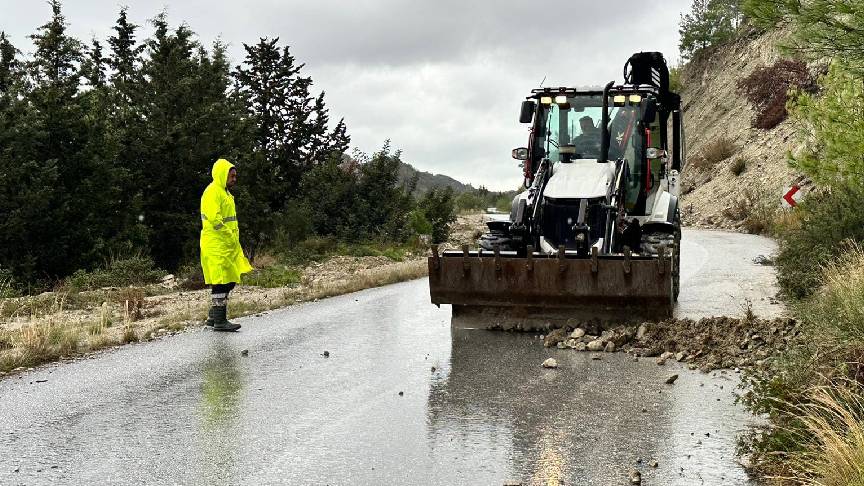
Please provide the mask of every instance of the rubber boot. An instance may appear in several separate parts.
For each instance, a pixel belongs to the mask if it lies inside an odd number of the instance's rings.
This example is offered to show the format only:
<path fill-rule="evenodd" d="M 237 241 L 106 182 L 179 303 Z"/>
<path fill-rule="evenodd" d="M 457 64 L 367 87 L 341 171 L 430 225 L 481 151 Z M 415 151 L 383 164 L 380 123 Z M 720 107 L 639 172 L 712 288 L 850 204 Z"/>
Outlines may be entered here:
<path fill-rule="evenodd" d="M 215 318 L 217 314 L 216 307 L 218 306 L 212 305 L 210 306 L 208 313 L 208 317 L 206 321 L 205 320 L 205 325 L 209 327 L 213 327 L 214 326 Z"/>
<path fill-rule="evenodd" d="M 215 312 L 213 330 L 223 332 L 233 332 L 238 330 L 242 327 L 238 324 L 234 324 L 227 320 L 227 305 L 223 306 L 214 306 Z"/>

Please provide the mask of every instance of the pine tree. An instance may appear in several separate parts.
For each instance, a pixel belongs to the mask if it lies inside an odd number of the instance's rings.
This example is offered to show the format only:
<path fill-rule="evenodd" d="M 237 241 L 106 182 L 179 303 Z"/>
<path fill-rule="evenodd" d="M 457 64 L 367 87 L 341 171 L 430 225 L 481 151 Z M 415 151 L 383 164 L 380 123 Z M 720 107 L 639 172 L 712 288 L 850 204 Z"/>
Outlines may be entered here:
<path fill-rule="evenodd" d="M 312 79 L 301 75 L 303 64 L 298 64 L 287 47 L 279 49 L 277 39 L 262 38 L 256 45 L 244 45 L 246 56 L 244 64 L 238 67 L 234 74 L 237 84 L 237 91 L 247 107 L 250 121 L 253 125 L 254 150 L 243 169 L 245 181 L 255 189 L 254 196 L 242 203 L 244 213 L 254 214 L 247 227 L 252 238 L 250 247 L 254 249 L 266 243 L 270 235 L 276 234 L 276 224 L 281 214 L 298 204 L 302 196 L 299 190 L 304 176 L 314 167 L 342 154 L 350 142 L 344 122 L 340 121 L 332 131 L 328 131 L 329 118 L 322 93 L 314 98 L 310 93 Z"/>
<path fill-rule="evenodd" d="M 689 60 L 702 50 L 728 41 L 733 37 L 742 20 L 742 16 L 738 4 L 739 0 L 694 0 L 691 10 L 688 14 L 682 15 L 679 26 L 679 32 L 681 37 L 679 45 L 682 57 Z"/>
<path fill-rule="evenodd" d="M 137 139 L 132 160 L 138 160 L 135 179 L 142 203 L 142 213 L 150 238 L 151 251 L 157 263 L 164 268 L 176 268 L 183 260 L 191 260 L 198 255 L 199 205 L 201 192 L 211 180 L 210 168 L 220 156 L 232 160 L 240 167 L 244 164 L 236 157 L 242 153 L 242 141 L 235 138 L 242 121 L 242 106 L 226 94 L 230 84 L 229 69 L 223 46 L 217 44 L 213 56 L 194 39 L 194 34 L 185 24 L 170 30 L 164 12 L 152 21 L 156 32 L 145 42 L 147 55 L 141 69 L 143 82 L 138 90 L 140 99 L 136 105 L 141 121 L 135 135 Z"/>

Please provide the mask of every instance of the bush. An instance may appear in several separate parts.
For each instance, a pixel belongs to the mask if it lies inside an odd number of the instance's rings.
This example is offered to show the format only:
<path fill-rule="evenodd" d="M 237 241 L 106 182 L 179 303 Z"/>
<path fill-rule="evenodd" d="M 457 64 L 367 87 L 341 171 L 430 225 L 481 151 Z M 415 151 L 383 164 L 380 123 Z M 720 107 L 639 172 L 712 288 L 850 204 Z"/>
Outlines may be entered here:
<path fill-rule="evenodd" d="M 729 137 L 721 137 L 707 144 L 700 152 L 691 158 L 688 165 L 699 170 L 706 171 L 710 170 L 718 163 L 729 158 L 738 151 L 738 147 Z"/>
<path fill-rule="evenodd" d="M 110 261 L 102 268 L 89 272 L 82 270 L 78 270 L 64 282 L 64 287 L 77 291 L 92 290 L 104 287 L 119 287 L 132 285 L 141 286 L 158 282 L 166 274 L 161 270 L 157 269 L 152 259 L 140 254 L 126 258 L 115 258 Z"/>
<path fill-rule="evenodd" d="M 775 336 L 790 341 L 790 348 L 784 355 L 770 362 L 763 368 L 748 371 L 745 376 L 746 387 L 750 390 L 742 396 L 742 401 L 754 413 L 768 415 L 772 425 L 753 434 L 743 443 L 745 451 L 753 453 L 763 472 L 777 474 L 794 474 L 800 478 L 813 479 L 813 474 L 826 475 L 828 471 L 823 466 L 833 463 L 837 468 L 844 465 L 836 451 L 845 450 L 843 441 L 827 443 L 833 429 L 818 425 L 819 411 L 825 411 L 826 390 L 834 399 L 834 403 L 841 408 L 861 406 L 850 397 L 862 395 L 860 386 L 864 381 L 864 251 L 853 244 L 846 253 L 820 268 L 818 280 L 823 284 L 812 296 L 793 305 L 793 310 L 799 317 L 798 331 L 800 335 Z M 818 484 L 859 484 L 830 481 Z M 856 422 L 860 424 L 861 415 L 856 415 Z M 851 425 L 837 420 L 834 424 Z M 825 447 L 832 444 L 840 449 Z M 781 461 L 790 456 L 792 461 Z M 809 465 L 799 460 L 806 458 Z"/>
<path fill-rule="evenodd" d="M 21 296 L 16 287 L 16 282 L 13 274 L 11 270 L 0 267 L 0 298 L 11 298 Z"/>
<path fill-rule="evenodd" d="M 417 209 L 409 213 L 409 224 L 412 232 L 417 235 L 432 235 L 432 226 L 422 210 Z"/>
<path fill-rule="evenodd" d="M 737 177 L 741 175 L 746 169 L 747 164 L 745 159 L 739 158 L 734 161 L 730 167 L 730 172 Z"/>
<path fill-rule="evenodd" d="M 779 60 L 771 66 L 759 68 L 738 83 L 739 88 L 743 90 L 748 101 L 756 112 L 755 116 L 752 122 L 752 127 L 766 130 L 774 128 L 786 119 L 788 115 L 786 107 L 790 91 L 795 89 L 808 93 L 814 93 L 818 91 L 818 87 L 815 77 L 810 74 L 807 64 L 799 60 Z"/>
<path fill-rule="evenodd" d="M 812 193 L 795 209 L 798 214 L 796 223 L 784 229 L 778 235 L 779 251 L 776 260 L 778 275 L 778 282 L 784 294 L 792 299 L 802 299 L 812 294 L 821 285 L 821 267 L 843 252 L 844 247 L 842 243 L 848 241 L 858 243 L 864 242 L 864 192 L 860 187 L 845 186 L 820 193 Z"/>
<path fill-rule="evenodd" d="M 736 222 L 741 222 L 743 227 L 748 233 L 755 234 L 762 234 L 771 232 L 777 212 L 777 208 L 771 202 L 761 199 L 756 191 L 747 187 L 742 193 L 733 203 L 730 207 L 724 209 L 723 214 L 726 218 Z"/>
<path fill-rule="evenodd" d="M 452 188 L 447 187 L 443 189 L 434 188 L 427 193 L 418 205 L 431 226 L 432 243 L 443 243 L 449 238 L 450 228 L 450 224 L 456 221 L 455 205 Z"/>
<path fill-rule="evenodd" d="M 864 86 L 858 76 L 845 65 L 836 62 L 820 80 L 823 91 L 818 96 L 804 92 L 789 105 L 801 130 L 799 138 L 805 145 L 804 152 L 792 158 L 792 165 L 812 178 L 816 183 L 830 186 L 835 184 L 864 186 L 864 160 L 861 156 L 864 151 Z"/>

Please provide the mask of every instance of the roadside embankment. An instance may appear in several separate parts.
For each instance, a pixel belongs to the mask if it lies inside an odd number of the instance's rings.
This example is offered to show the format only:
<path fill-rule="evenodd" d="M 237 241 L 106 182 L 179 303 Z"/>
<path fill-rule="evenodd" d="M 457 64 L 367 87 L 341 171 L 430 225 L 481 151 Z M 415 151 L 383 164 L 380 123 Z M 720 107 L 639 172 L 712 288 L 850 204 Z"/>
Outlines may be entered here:
<path fill-rule="evenodd" d="M 200 288 L 203 282 L 189 282 L 167 275 L 161 284 L 144 286 L 108 287 L 87 291 L 62 290 L 33 296 L 0 299 L 0 376 L 51 361 L 81 358 L 98 350 L 118 345 L 155 339 L 181 332 L 187 328 L 202 325 L 209 305 L 209 290 Z M 241 317 L 291 305 L 423 277 L 427 275 L 426 248 L 420 245 L 415 249 L 368 256 L 337 255 L 295 267 L 283 265 L 271 258 L 263 257 L 259 269 L 245 280 L 267 286 L 241 285 L 232 293 L 229 303 L 229 318 Z M 450 240 L 443 246 L 454 247 L 475 241 L 484 224 L 483 213 L 460 215 L 451 229 Z"/>

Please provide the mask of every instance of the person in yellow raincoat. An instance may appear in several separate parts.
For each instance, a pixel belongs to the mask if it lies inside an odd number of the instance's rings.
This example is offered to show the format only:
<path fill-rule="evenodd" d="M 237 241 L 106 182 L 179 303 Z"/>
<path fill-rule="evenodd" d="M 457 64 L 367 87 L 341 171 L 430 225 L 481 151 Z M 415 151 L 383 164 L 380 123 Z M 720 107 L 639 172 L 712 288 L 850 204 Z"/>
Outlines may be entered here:
<path fill-rule="evenodd" d="M 234 198 L 230 191 L 237 182 L 237 173 L 233 164 L 223 158 L 214 163 L 212 170 L 213 181 L 206 188 L 201 198 L 200 208 L 202 224 L 200 239 L 201 261 L 205 282 L 212 286 L 211 296 L 212 300 L 207 325 L 218 331 L 237 331 L 241 326 L 227 321 L 227 305 L 228 295 L 240 280 L 242 274 L 252 271 L 252 267 L 244 255 L 239 238 L 239 229 Z"/>

